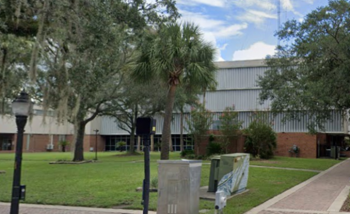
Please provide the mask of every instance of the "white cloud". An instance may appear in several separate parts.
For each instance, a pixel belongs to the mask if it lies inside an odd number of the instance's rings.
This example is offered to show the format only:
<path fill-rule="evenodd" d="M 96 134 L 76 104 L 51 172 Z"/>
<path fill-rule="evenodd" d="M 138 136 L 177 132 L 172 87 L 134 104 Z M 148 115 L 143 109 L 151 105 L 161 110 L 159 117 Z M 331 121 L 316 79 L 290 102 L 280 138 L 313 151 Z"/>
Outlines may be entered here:
<path fill-rule="evenodd" d="M 241 32 L 248 27 L 248 24 L 246 23 L 242 23 L 244 24 L 237 24 L 229 26 L 224 26 L 220 27 L 219 31 L 213 32 L 215 36 L 220 37 L 228 37 L 238 35 L 244 34 Z"/>
<path fill-rule="evenodd" d="M 294 13 L 294 14 L 298 16 L 302 16 L 302 14 L 295 10 L 293 5 L 291 1 L 292 0 L 281 0 L 281 5 L 283 10 L 290 11 Z"/>
<path fill-rule="evenodd" d="M 264 0 L 266 1 L 258 0 L 236 0 L 232 3 L 239 7 L 244 8 L 252 7 L 256 7 L 267 10 L 273 10 L 277 7 L 276 6 L 271 0 Z"/>
<path fill-rule="evenodd" d="M 248 28 L 248 23 L 235 24 L 231 25 L 223 20 L 212 19 L 209 15 L 205 15 L 198 12 L 196 13 L 183 10 L 178 11 L 182 14 L 181 22 L 187 21 L 188 22 L 192 22 L 200 26 L 200 30 L 202 31 L 203 39 L 205 41 L 211 43 L 216 50 L 215 57 L 215 61 L 225 61 L 221 55 L 221 51 L 227 47 L 227 43 L 220 47 L 217 43 L 217 40 L 221 38 L 226 38 L 243 34 L 244 29 Z"/>
<path fill-rule="evenodd" d="M 224 50 L 218 46 L 216 40 L 216 39 L 213 33 L 208 32 L 208 33 L 203 34 L 203 37 L 204 41 L 208 42 L 209 43 L 215 47 L 215 52 L 214 61 L 224 61 L 224 60 L 221 55 L 221 50 Z M 227 47 L 226 46 L 225 44 L 223 48 Z"/>
<path fill-rule="evenodd" d="M 290 0 L 281 0 L 281 3 L 282 9 L 289 11 L 294 11 L 294 9 L 293 5 Z"/>
<path fill-rule="evenodd" d="M 266 58 L 267 55 L 274 55 L 276 51 L 275 50 L 276 46 L 274 45 L 269 45 L 261 41 L 259 41 L 250 46 L 248 49 L 243 50 L 235 51 L 233 55 L 233 60 L 243 60 L 258 59 L 262 59 Z"/>
<path fill-rule="evenodd" d="M 259 11 L 253 10 L 247 10 L 246 13 L 238 17 L 238 19 L 244 21 L 248 22 L 253 23 L 259 26 L 260 25 L 265 22 L 266 19 L 277 19 L 277 15 L 267 13 Z"/>
<path fill-rule="evenodd" d="M 195 13 L 187 11 L 179 11 L 182 15 L 181 21 L 187 21 L 192 22 L 200 26 L 201 30 L 206 33 L 209 32 L 213 33 L 216 37 L 224 38 L 227 37 L 244 34 L 241 32 L 248 27 L 248 24 L 246 23 L 239 24 L 229 25 L 225 22 L 221 20 L 218 20 L 212 19 L 208 16 L 200 13 Z"/>
<path fill-rule="evenodd" d="M 305 0 L 303 1 L 309 4 L 314 4 L 314 0 Z"/>
<path fill-rule="evenodd" d="M 220 7 L 224 8 L 227 3 L 226 0 L 180 0 L 176 2 L 178 3 L 176 4 L 180 4 L 188 6 L 193 6 L 201 4 L 207 5 L 215 7 Z"/>
<path fill-rule="evenodd" d="M 195 13 L 187 11 L 182 10 L 178 11 L 182 14 L 181 21 L 187 21 L 192 22 L 200 26 L 202 30 L 212 29 L 225 24 L 224 21 L 212 19 L 207 15 L 204 15 L 200 13 Z"/>

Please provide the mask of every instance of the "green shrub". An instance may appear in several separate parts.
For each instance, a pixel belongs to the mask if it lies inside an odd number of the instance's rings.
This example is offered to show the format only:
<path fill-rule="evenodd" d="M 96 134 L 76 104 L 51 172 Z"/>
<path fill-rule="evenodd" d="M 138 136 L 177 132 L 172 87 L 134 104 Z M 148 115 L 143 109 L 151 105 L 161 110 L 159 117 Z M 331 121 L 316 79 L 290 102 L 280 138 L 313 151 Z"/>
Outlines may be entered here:
<path fill-rule="evenodd" d="M 222 148 L 220 143 L 212 142 L 210 142 L 207 147 L 206 155 L 209 156 L 213 155 L 214 154 L 222 154 Z"/>
<path fill-rule="evenodd" d="M 246 152 L 248 152 L 254 157 L 258 156 L 263 159 L 267 159 L 272 158 L 274 154 L 274 150 L 277 144 L 276 139 L 276 134 L 273 130 L 269 121 L 269 118 L 265 114 L 259 113 L 256 117 L 244 131 L 246 138 L 245 142 Z"/>
<path fill-rule="evenodd" d="M 65 152 L 66 151 L 66 147 L 70 144 L 68 141 L 64 140 L 62 141 L 61 141 L 58 143 L 61 147 L 62 152 Z"/>
<path fill-rule="evenodd" d="M 203 155 L 198 155 L 200 156 L 196 156 L 195 159 L 202 160 L 206 160 L 209 158 L 207 156 Z"/>
<path fill-rule="evenodd" d="M 215 138 L 213 134 L 210 134 L 209 137 L 209 143 L 210 143 L 214 142 Z"/>
<path fill-rule="evenodd" d="M 207 137 L 206 135 L 208 130 L 209 130 L 212 123 L 212 120 L 213 116 L 211 112 L 205 109 L 206 108 L 202 105 L 197 105 L 196 109 L 192 110 L 191 113 L 191 117 L 186 119 L 188 126 L 187 130 L 191 136 L 193 140 L 195 145 L 197 145 L 198 150 L 199 146 L 203 140 Z M 199 154 L 199 152 L 197 149 L 196 153 Z"/>
<path fill-rule="evenodd" d="M 185 157 L 188 159 L 196 159 L 196 158 L 195 154 L 189 154 Z"/>
<path fill-rule="evenodd" d="M 181 157 L 190 159 L 192 159 L 188 157 L 192 155 L 194 156 L 194 151 L 192 150 L 184 150 L 180 153 Z"/>
<path fill-rule="evenodd" d="M 116 147 L 118 147 L 116 149 L 120 151 L 122 151 L 126 150 L 126 147 L 127 143 L 123 141 L 120 141 L 116 143 Z"/>
<path fill-rule="evenodd" d="M 156 177 L 152 179 L 150 185 L 151 188 L 157 189 L 158 187 L 158 178 Z"/>
<path fill-rule="evenodd" d="M 220 130 L 222 134 L 222 138 L 221 141 L 222 147 L 225 153 L 228 153 L 228 146 L 235 142 L 237 144 L 236 140 L 238 139 L 239 135 L 239 131 L 241 128 L 243 122 L 238 119 L 238 112 L 236 112 L 234 106 L 232 107 L 226 107 L 224 111 L 219 118 L 220 120 Z"/>

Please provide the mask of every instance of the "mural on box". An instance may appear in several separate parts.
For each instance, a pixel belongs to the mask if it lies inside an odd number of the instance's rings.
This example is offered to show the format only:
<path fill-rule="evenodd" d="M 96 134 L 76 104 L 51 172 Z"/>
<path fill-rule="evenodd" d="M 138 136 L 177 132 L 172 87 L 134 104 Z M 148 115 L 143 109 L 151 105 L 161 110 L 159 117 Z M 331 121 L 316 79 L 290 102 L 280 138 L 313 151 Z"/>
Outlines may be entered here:
<path fill-rule="evenodd" d="M 221 179 L 218 184 L 218 191 L 222 191 L 224 192 L 226 196 L 231 196 L 232 194 L 236 194 L 241 192 L 245 190 L 247 185 L 249 169 L 249 154 L 244 154 L 240 153 L 242 154 L 235 154 L 234 158 L 227 156 L 225 158 L 225 155 L 221 156 L 221 164 L 225 165 L 225 162 L 229 161 L 233 161 L 233 163 L 228 163 L 228 165 L 232 166 L 232 170 L 228 173 L 224 175 Z"/>

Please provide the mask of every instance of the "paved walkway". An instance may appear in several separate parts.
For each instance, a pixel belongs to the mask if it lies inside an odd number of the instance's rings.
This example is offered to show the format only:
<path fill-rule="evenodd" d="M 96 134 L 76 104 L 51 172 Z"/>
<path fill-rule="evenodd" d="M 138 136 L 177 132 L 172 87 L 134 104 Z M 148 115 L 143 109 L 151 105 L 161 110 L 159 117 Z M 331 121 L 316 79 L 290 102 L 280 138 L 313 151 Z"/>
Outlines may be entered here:
<path fill-rule="evenodd" d="M 277 169 L 286 170 L 299 171 L 314 172 L 323 172 L 320 170 L 305 169 L 291 168 L 281 167 L 265 166 L 254 165 L 250 165 L 249 167 L 262 168 L 268 168 Z"/>
<path fill-rule="evenodd" d="M 20 204 L 20 214 L 142 214 L 143 212 L 139 210 L 138 211 L 132 210 L 110 209 L 96 208 L 78 207 L 60 206 L 42 205 Z M 9 214 L 10 210 L 10 204 L 6 203 L 0 203 L 0 214 Z M 152 212 L 150 211 L 147 213 L 152 214 L 156 214 L 156 212 Z"/>
<path fill-rule="evenodd" d="M 245 213 L 248 214 L 339 214 L 346 214 L 346 212 L 338 212 L 349 194 L 350 186 L 350 158 L 342 162 L 298 185 L 290 189 Z"/>

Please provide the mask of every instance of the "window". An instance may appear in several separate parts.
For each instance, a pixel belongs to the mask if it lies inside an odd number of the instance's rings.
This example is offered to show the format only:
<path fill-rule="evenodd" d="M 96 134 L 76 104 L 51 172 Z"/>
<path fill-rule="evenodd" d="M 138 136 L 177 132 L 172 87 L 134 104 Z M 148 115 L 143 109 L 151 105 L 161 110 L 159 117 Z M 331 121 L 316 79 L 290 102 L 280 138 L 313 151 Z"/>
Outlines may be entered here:
<path fill-rule="evenodd" d="M 12 143 L 11 139 L 0 139 L 0 150 L 3 151 L 7 151 L 12 150 Z"/>

